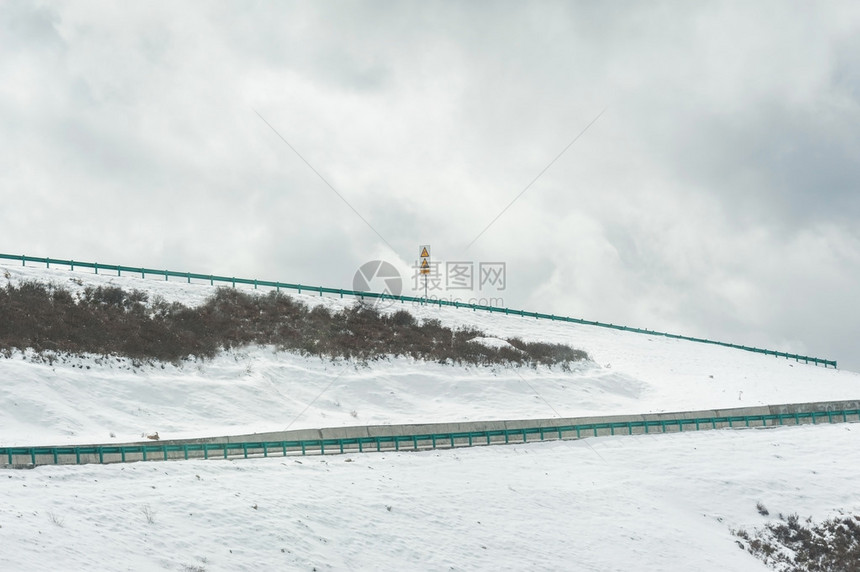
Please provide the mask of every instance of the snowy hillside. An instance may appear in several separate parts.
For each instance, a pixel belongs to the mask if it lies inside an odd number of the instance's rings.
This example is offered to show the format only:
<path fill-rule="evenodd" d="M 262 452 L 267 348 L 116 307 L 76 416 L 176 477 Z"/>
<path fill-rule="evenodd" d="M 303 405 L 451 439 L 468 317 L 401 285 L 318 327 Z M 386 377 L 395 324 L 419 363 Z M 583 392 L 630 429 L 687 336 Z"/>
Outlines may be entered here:
<path fill-rule="evenodd" d="M 578 363 L 572 372 L 546 368 L 460 367 L 399 358 L 362 364 L 306 358 L 268 348 L 252 347 L 231 351 L 212 360 L 136 367 L 128 360 L 95 356 L 47 362 L 19 353 L 0 361 L 1 446 L 134 441 L 144 433 L 158 431 L 162 438 L 222 435 L 329 426 L 582 416 L 597 414 L 641 413 L 847 399 L 860 397 L 860 375 L 722 347 L 579 325 L 438 307 L 404 307 L 420 318 L 435 318 L 452 327 L 475 326 L 494 339 L 477 341 L 490 345 L 510 337 L 565 344 L 587 352 L 593 361 Z M 190 305 L 201 304 L 214 290 L 213 286 L 25 267 L 0 266 L 8 284 L 29 280 L 51 281 L 74 291 L 90 285 L 111 284 Z M 337 308 L 353 304 L 354 300 L 296 294 L 303 302 Z"/>
<path fill-rule="evenodd" d="M 753 530 L 767 522 L 756 507 L 823 520 L 841 512 L 860 514 L 860 496 L 854 477 L 860 469 L 860 430 L 856 424 L 844 424 L 626 437 L 407 453 L 42 467 L 0 471 L 0 540 L 3 570 L 165 570 L 208 572 L 224 570 L 768 570 L 738 545 L 733 529 Z M 174 438 L 344 425 L 638 413 L 860 398 L 860 375 L 720 347 L 597 328 L 461 310 L 422 307 L 406 309 L 451 326 L 476 326 L 488 336 L 474 342 L 499 346 L 508 337 L 567 344 L 592 356 L 571 370 L 462 367 L 395 359 L 359 364 L 306 358 L 260 346 L 231 351 L 209 360 L 162 366 L 94 356 L 45 360 L 21 351 L 0 360 L 0 446 L 135 441 L 148 431 Z M 193 306 L 214 292 L 211 286 L 0 265 L 0 286 L 32 279 L 53 281 L 73 290 L 108 283 Z M 353 301 L 300 295 L 305 303 L 341 307 Z"/>

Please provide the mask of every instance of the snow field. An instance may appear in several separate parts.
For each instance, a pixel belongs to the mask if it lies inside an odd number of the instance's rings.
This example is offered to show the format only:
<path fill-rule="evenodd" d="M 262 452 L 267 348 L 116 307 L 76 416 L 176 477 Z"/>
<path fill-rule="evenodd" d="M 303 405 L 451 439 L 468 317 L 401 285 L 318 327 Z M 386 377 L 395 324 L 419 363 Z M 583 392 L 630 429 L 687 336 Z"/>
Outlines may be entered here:
<path fill-rule="evenodd" d="M 234 461 L 200 461 L 42 467 L 31 471 L 0 472 L 0 533 L 6 570 L 183 570 L 198 566 L 206 570 L 394 570 L 765 570 L 764 566 L 737 546 L 730 529 L 760 527 L 766 520 L 755 511 L 759 501 L 773 513 L 830 516 L 838 509 L 860 511 L 855 475 L 860 463 L 860 432 L 855 424 L 623 437 L 428 452 Z"/>

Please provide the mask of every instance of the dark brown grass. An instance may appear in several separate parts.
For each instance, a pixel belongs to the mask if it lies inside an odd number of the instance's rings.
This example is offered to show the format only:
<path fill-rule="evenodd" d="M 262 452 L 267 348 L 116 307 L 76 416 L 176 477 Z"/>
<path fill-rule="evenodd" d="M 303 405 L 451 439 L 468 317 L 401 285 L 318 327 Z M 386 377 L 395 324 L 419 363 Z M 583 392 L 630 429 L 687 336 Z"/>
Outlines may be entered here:
<path fill-rule="evenodd" d="M 784 516 L 780 513 L 778 520 L 771 522 L 750 534 L 743 530 L 733 531 L 739 539 L 738 544 L 773 569 L 782 572 L 860 572 L 860 516 L 852 515 L 841 515 L 816 524 L 808 517 L 804 522 L 795 514 Z"/>
<path fill-rule="evenodd" d="M 408 356 L 416 359 L 463 364 L 560 365 L 566 369 L 571 362 L 587 359 L 586 353 L 563 345 L 525 342 L 515 338 L 508 340 L 512 347 L 495 349 L 468 341 L 486 334 L 474 329 L 449 329 L 436 320 L 418 321 L 406 310 L 385 315 L 361 303 L 334 313 L 320 306 L 310 308 L 288 296 L 277 292 L 255 295 L 222 287 L 200 307 L 190 308 L 181 304 L 149 299 L 146 293 L 113 287 L 90 287 L 77 297 L 60 287 L 37 282 L 28 282 L 0 289 L 0 350 L 33 348 L 36 352 L 85 353 L 123 356 L 137 360 L 180 361 L 191 356 L 210 358 L 222 350 L 253 344 L 270 345 L 306 355 L 367 361 L 389 356 Z"/>

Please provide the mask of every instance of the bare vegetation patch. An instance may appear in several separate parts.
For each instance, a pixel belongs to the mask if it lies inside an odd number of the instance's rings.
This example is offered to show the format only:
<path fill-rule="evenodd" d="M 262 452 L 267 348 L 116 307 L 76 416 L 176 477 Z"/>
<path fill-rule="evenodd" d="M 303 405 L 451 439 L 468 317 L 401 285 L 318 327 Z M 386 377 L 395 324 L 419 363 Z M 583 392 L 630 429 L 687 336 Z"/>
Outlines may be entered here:
<path fill-rule="evenodd" d="M 16 286 L 10 284 L 0 291 L 0 349 L 8 358 L 10 350 L 32 348 L 38 355 L 52 363 L 58 353 L 112 355 L 140 361 L 178 362 L 192 356 L 211 359 L 220 351 L 252 344 L 269 345 L 305 355 L 366 361 L 391 356 L 404 356 L 443 363 L 483 365 L 502 364 L 537 366 L 558 364 L 567 369 L 572 362 L 588 359 L 586 353 L 561 344 L 529 343 L 516 338 L 507 339 L 509 345 L 493 348 L 470 341 L 486 334 L 473 328 L 451 329 L 434 320 L 417 321 L 407 310 L 386 315 L 360 303 L 336 313 L 321 306 L 311 308 L 282 293 L 255 295 L 222 287 L 201 306 L 193 308 L 159 299 L 150 300 L 145 292 L 124 290 L 118 287 L 89 287 L 76 297 L 61 287 L 37 282 L 26 282 Z"/>
<path fill-rule="evenodd" d="M 795 514 L 784 516 L 780 514 L 777 520 L 749 533 L 744 530 L 736 530 L 732 533 L 737 537 L 739 546 L 758 558 L 771 568 L 780 572 L 855 572 L 860 570 L 860 515 L 841 515 L 817 524 L 810 517 L 803 521 Z"/>

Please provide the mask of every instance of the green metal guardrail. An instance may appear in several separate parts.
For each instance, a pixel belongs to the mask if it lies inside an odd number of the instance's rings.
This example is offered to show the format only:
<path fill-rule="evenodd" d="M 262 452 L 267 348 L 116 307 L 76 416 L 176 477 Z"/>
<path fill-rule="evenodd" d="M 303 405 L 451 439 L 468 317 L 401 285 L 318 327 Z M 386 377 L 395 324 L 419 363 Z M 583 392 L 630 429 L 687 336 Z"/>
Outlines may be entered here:
<path fill-rule="evenodd" d="M 411 451 L 484 445 L 604 436 L 681 432 L 689 430 L 815 424 L 819 421 L 830 423 L 848 422 L 850 417 L 860 422 L 860 409 L 845 410 L 677 419 L 592 423 L 551 427 L 539 427 L 450 433 L 279 441 L 261 441 L 229 443 L 203 443 L 97 446 L 37 447 L 0 447 L 0 457 L 13 466 L 26 459 L 32 465 L 61 464 L 81 464 L 178 459 L 247 458 L 251 456 L 327 454 L 353 452 Z"/>
<path fill-rule="evenodd" d="M 630 332 L 721 346 L 736 349 L 820 365 L 837 368 L 837 360 L 831 360 L 693 337 L 582 319 L 520 310 L 437 299 L 430 299 L 407 296 L 396 296 L 378 293 L 269 281 L 146 268 L 46 258 L 4 254 L 0 253 L 0 259 L 20 261 L 24 266 L 28 262 L 46 264 L 49 269 L 52 264 L 69 267 L 73 270 L 80 268 L 93 269 L 97 275 L 100 271 L 114 271 L 120 277 L 122 273 L 140 275 L 143 279 L 147 276 L 162 276 L 167 280 L 171 277 L 186 279 L 190 283 L 192 279 L 207 281 L 212 285 L 216 284 L 243 285 L 291 290 L 308 293 L 331 294 L 360 298 L 383 299 L 427 305 L 435 305 L 471 309 L 517 316 L 573 323 Z"/>

